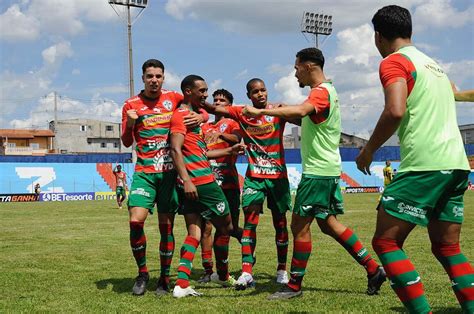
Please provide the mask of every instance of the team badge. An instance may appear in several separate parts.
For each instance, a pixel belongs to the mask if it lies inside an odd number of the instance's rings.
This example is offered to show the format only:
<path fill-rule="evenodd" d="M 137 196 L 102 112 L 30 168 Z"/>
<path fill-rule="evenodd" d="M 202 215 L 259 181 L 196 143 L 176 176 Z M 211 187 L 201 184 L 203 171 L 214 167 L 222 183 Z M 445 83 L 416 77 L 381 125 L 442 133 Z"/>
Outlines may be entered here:
<path fill-rule="evenodd" d="M 221 213 L 223 213 L 225 209 L 225 202 L 220 202 L 216 204 L 217 210 Z"/>
<path fill-rule="evenodd" d="M 166 100 L 163 102 L 163 106 L 169 111 L 171 111 L 172 107 L 172 102 L 168 100 Z"/>
<path fill-rule="evenodd" d="M 274 119 L 274 117 L 273 116 L 269 116 L 265 115 L 264 117 L 265 119 L 268 123 L 272 123 Z"/>
<path fill-rule="evenodd" d="M 153 112 L 157 113 L 161 113 L 161 110 L 158 108 L 153 108 Z"/>
<path fill-rule="evenodd" d="M 223 123 L 220 127 L 220 132 L 223 133 L 224 133 L 227 127 L 227 123 Z"/>

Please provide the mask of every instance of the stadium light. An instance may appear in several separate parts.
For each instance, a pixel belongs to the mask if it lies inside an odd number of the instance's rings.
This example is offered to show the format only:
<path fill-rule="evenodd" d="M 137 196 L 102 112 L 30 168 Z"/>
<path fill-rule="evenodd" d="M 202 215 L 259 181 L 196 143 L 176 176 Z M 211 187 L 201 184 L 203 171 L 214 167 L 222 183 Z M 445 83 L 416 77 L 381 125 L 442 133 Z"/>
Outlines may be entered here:
<path fill-rule="evenodd" d="M 310 12 L 304 11 L 301 24 L 301 32 L 306 33 L 313 34 L 315 39 L 315 45 L 318 49 L 318 35 L 324 35 L 329 36 L 332 32 L 332 15 Z"/>
<path fill-rule="evenodd" d="M 126 6 L 127 11 L 126 22 L 127 20 L 128 38 L 128 46 L 129 68 L 129 93 L 130 97 L 133 97 L 135 93 L 134 91 L 133 64 L 132 36 L 132 26 L 135 21 L 139 18 L 148 4 L 148 0 L 108 0 L 108 2 L 114 10 L 119 17 L 121 17 L 120 13 L 116 10 L 115 6 Z M 138 8 L 140 10 L 136 16 L 132 20 L 130 9 L 132 7 Z M 135 145 L 134 143 L 132 151 L 132 158 L 135 163 L 137 158 L 136 156 Z M 121 152 L 121 140 L 119 134 L 119 152 Z"/>
<path fill-rule="evenodd" d="M 133 61 L 132 38 L 132 24 L 136 21 L 143 11 L 147 6 L 149 0 L 108 0 L 109 3 L 119 17 L 120 17 L 120 13 L 115 9 L 115 6 L 126 6 L 127 10 L 127 18 L 128 40 L 128 46 L 129 68 L 129 85 L 130 97 L 134 96 L 134 90 L 133 67 Z M 130 9 L 131 7 L 135 7 L 141 9 L 132 22 L 132 19 Z"/>

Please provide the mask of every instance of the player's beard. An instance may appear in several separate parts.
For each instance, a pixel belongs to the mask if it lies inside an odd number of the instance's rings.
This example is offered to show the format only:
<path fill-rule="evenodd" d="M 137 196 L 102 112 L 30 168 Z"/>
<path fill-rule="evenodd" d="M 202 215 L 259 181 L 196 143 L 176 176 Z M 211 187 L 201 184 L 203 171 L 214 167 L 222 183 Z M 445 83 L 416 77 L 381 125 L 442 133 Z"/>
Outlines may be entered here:
<path fill-rule="evenodd" d="M 299 82 L 299 86 L 300 88 L 304 88 L 306 86 L 304 84 Z"/>

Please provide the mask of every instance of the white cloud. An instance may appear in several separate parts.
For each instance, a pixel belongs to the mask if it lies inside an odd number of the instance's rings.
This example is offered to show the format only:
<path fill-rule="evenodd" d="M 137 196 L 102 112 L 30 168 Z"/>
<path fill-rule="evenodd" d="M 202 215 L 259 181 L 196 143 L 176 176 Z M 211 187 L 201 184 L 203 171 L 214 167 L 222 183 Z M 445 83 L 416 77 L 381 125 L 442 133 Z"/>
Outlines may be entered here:
<path fill-rule="evenodd" d="M 334 15 L 335 28 L 345 28 L 360 24 L 360 21 L 370 21 L 375 11 L 385 5 L 392 4 L 393 0 L 363 0 L 350 2 L 346 1 L 318 0 L 316 7 L 314 0 L 303 0 L 285 1 L 265 0 L 255 1 L 251 0 L 229 1 L 201 0 L 168 0 L 165 7 L 166 12 L 177 19 L 192 18 L 217 24 L 220 28 L 230 32 L 247 33 L 270 33 L 295 32 L 299 31 L 301 18 L 304 11 L 316 11 Z M 398 5 L 410 8 L 424 2 L 424 0 L 399 0 Z"/>
<path fill-rule="evenodd" d="M 121 117 L 121 106 L 113 101 L 100 98 L 101 97 L 96 96 L 91 99 L 90 103 L 87 103 L 62 96 L 56 98 L 57 104 L 57 114 L 59 120 L 81 118 L 95 119 L 104 121 L 119 122 Z M 28 118 L 22 119 L 15 119 L 10 122 L 10 127 L 15 128 L 45 128 L 48 122 L 54 119 L 54 93 L 50 93 L 46 96 L 39 99 L 36 105 L 30 112 Z"/>
<path fill-rule="evenodd" d="M 240 72 L 236 74 L 235 78 L 238 79 L 242 79 L 246 77 L 248 73 L 248 69 L 245 69 Z"/>
<path fill-rule="evenodd" d="M 180 92 L 181 90 L 181 82 L 183 78 L 183 77 L 177 74 L 172 71 L 166 70 L 165 75 L 164 87 L 165 89 L 172 90 Z"/>
<path fill-rule="evenodd" d="M 369 24 L 365 24 L 355 28 L 349 28 L 337 33 L 338 43 L 338 48 L 339 50 L 338 55 L 335 59 L 335 63 L 345 63 L 351 60 L 356 64 L 368 65 L 371 57 L 379 56 L 379 54 L 374 44 L 373 36 L 374 32 L 372 28 Z"/>
<path fill-rule="evenodd" d="M 272 64 L 266 68 L 267 72 L 270 74 L 274 74 L 282 76 L 286 75 L 293 70 L 293 66 L 289 65 L 273 64 Z"/>
<path fill-rule="evenodd" d="M 466 10 L 462 11 L 456 10 L 451 4 L 452 1 L 448 0 L 429 0 L 417 7 L 416 8 L 413 14 L 413 20 L 416 21 L 415 26 L 415 31 L 418 30 L 418 31 L 433 27 L 438 28 L 456 28 L 461 27 L 474 20 L 474 5 L 471 4 Z"/>
<path fill-rule="evenodd" d="M 0 39 L 11 41 L 29 41 L 38 39 L 43 34 L 49 36 L 71 36 L 79 34 L 85 30 L 85 26 L 88 21 L 97 22 L 104 22 L 113 19 L 118 19 L 107 1 L 88 0 L 74 1 L 52 0 L 33 0 L 29 1 L 21 1 L 20 5 L 14 4 L 7 9 L 0 17 L 0 28 L 8 31 L 0 32 Z"/>
<path fill-rule="evenodd" d="M 219 79 L 212 81 L 209 85 L 209 94 L 213 94 L 211 93 L 217 89 L 221 88 L 222 80 L 223 79 Z"/>
<path fill-rule="evenodd" d="M 6 106 L 3 110 L 3 114 L 9 114 L 15 111 L 22 110 L 27 106 L 31 106 L 32 101 L 50 92 L 53 79 L 55 78 L 61 65 L 66 58 L 70 58 L 73 54 L 70 42 L 66 41 L 61 41 L 47 48 L 42 52 L 43 62 L 42 66 L 38 69 L 33 69 L 29 70 L 25 73 L 13 73 L 7 70 L 0 73 L 0 101 L 3 103 L 13 103 L 15 106 Z"/>
<path fill-rule="evenodd" d="M 286 104 L 300 104 L 308 97 L 303 94 L 303 89 L 299 87 L 298 81 L 294 75 L 295 74 L 294 70 L 285 76 L 280 78 L 277 82 L 274 87 L 278 94 L 277 99 L 282 102 Z"/>
<path fill-rule="evenodd" d="M 119 85 L 114 85 L 106 86 L 96 87 L 90 90 L 90 92 L 91 92 L 98 95 L 105 94 L 128 94 L 129 92 L 129 87 L 128 85 L 118 84 Z"/>
<path fill-rule="evenodd" d="M 13 5 L 4 13 L 0 17 L 0 28 L 4 31 L 0 31 L 0 39 L 11 41 L 27 41 L 36 40 L 39 36 L 39 21 L 34 17 L 25 15 L 20 9 L 19 5 Z"/>
<path fill-rule="evenodd" d="M 66 41 L 65 41 L 58 43 L 44 50 L 43 49 L 42 55 L 43 59 L 46 63 L 53 64 L 54 64 L 61 61 L 65 58 L 67 57 L 71 57 L 73 54 L 73 50 L 72 50 L 70 42 Z"/>

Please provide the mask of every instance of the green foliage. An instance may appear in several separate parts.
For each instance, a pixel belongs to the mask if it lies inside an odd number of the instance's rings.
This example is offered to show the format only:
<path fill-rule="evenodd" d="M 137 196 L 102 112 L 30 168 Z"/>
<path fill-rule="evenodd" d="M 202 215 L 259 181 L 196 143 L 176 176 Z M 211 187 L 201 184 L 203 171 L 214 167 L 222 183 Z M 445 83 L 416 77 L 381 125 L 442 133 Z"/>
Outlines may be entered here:
<path fill-rule="evenodd" d="M 366 272 L 345 251 L 337 242 L 321 233 L 315 223 L 313 227 L 313 254 L 309 261 L 308 271 L 303 283 L 303 297 L 292 300 L 279 302 L 265 300 L 267 296 L 279 288 L 274 282 L 276 270 L 276 249 L 274 243 L 274 234 L 269 210 L 261 218 L 257 233 L 257 263 L 255 267 L 256 289 L 241 292 L 220 288 L 213 284 L 201 285 L 196 282 L 202 271 L 199 252 L 195 259 L 192 284 L 205 295 L 199 298 L 173 299 L 171 295 L 157 299 L 154 292 L 159 271 L 157 216 L 149 216 L 145 228 L 148 239 L 148 263 L 152 279 L 148 286 L 149 291 L 142 297 L 135 297 L 130 294 L 136 272 L 136 268 L 129 246 L 128 215 L 126 210 L 118 210 L 113 201 L 94 201 L 90 202 L 56 202 L 0 204 L 0 284 L 0 312 L 25 312 L 36 311 L 59 312 L 153 312 L 194 312 L 198 311 L 233 312 L 360 312 L 372 313 L 403 312 L 402 306 L 387 282 L 383 285 L 380 295 L 370 297 L 365 294 L 366 284 Z M 452 313 L 460 312 L 448 279 L 442 268 L 431 254 L 427 233 L 424 228 L 417 227 L 407 241 L 405 250 L 421 274 L 428 298 L 435 312 Z M 351 227 L 373 254 L 370 244 L 375 225 L 377 194 L 345 195 L 346 214 L 340 217 L 341 221 Z M 466 221 L 463 227 L 462 248 L 468 258 L 474 256 L 474 246 L 470 240 L 474 231 L 474 192 L 466 192 Z M 177 215 L 175 231 L 177 241 L 172 273 L 175 280 L 179 252 L 185 233 L 183 218 Z M 237 241 L 231 238 L 230 257 L 230 266 L 233 276 L 238 277 L 240 273 L 240 247 Z M 292 244 L 290 244 L 288 267 L 291 261 Z"/>

